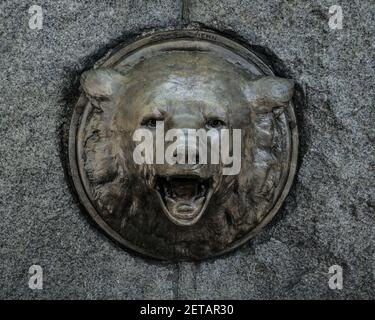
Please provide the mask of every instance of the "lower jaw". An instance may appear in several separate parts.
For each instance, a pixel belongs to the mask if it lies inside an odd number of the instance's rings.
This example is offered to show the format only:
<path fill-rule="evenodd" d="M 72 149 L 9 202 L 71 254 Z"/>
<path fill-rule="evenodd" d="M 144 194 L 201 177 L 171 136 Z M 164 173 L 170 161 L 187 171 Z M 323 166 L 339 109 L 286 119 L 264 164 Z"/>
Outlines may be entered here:
<path fill-rule="evenodd" d="M 194 210 L 181 210 L 177 212 L 172 213 L 167 207 L 164 200 L 158 192 L 158 197 L 162 207 L 163 211 L 169 220 L 175 224 L 179 226 L 192 226 L 198 222 L 202 216 L 207 206 L 212 194 L 212 190 L 209 190 L 205 197 L 205 198 L 200 206 Z"/>

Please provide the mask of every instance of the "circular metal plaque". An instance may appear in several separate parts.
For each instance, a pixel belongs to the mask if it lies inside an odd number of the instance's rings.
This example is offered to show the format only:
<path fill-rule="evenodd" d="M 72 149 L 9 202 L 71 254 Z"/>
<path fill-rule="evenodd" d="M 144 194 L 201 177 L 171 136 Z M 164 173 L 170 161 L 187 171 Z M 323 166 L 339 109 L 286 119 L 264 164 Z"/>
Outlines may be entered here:
<path fill-rule="evenodd" d="M 291 186 L 296 167 L 298 135 L 292 101 L 293 81 L 276 77 L 268 65 L 248 48 L 230 39 L 210 31 L 192 30 L 180 30 L 155 33 L 123 46 L 109 53 L 81 77 L 81 95 L 74 109 L 70 130 L 69 153 L 71 175 L 81 203 L 99 226 L 112 238 L 127 248 L 150 257 L 172 261 L 195 260 L 216 256 L 228 252 L 252 238 L 269 222 L 279 209 Z M 229 132 L 230 150 L 233 155 L 233 163 L 200 163 L 198 157 L 195 164 L 173 164 L 160 160 L 143 163 L 136 162 L 134 154 L 140 140 L 134 139 L 139 129 L 148 130 L 153 140 L 157 135 L 163 123 L 163 134 L 172 129 L 189 130 L 203 130 L 216 129 Z M 174 141 L 165 139 L 166 148 Z M 237 140 L 233 140 L 236 129 L 238 133 Z M 223 169 L 232 165 L 232 171 Z M 152 156 L 159 151 L 153 149 Z"/>

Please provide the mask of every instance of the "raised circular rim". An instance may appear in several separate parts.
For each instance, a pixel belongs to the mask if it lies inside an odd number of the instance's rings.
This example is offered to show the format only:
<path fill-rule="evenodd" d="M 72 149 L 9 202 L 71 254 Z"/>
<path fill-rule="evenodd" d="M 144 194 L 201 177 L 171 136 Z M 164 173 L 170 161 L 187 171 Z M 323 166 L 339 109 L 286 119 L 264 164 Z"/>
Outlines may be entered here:
<path fill-rule="evenodd" d="M 185 39 L 195 41 L 207 41 L 234 51 L 237 54 L 254 64 L 266 75 L 274 75 L 272 68 L 254 52 L 246 46 L 218 33 L 209 30 L 193 29 L 176 30 L 160 31 L 141 37 L 130 43 L 125 43 L 110 51 L 101 59 L 95 64 L 94 68 L 113 65 L 118 61 L 136 50 L 146 46 L 150 46 L 161 41 Z M 149 253 L 137 247 L 122 237 L 106 223 L 97 211 L 85 189 L 80 172 L 78 164 L 77 147 L 77 142 L 81 119 L 83 113 L 86 105 L 86 98 L 81 94 L 74 108 L 70 124 L 69 133 L 68 153 L 70 170 L 71 177 L 79 200 L 93 220 L 97 223 L 107 236 L 114 240 L 126 249 L 130 249 L 137 254 L 158 260 L 174 262 L 181 261 L 194 261 L 194 259 L 183 259 L 169 260 L 163 258 Z M 297 166 L 298 148 L 298 131 L 296 118 L 293 105 L 291 101 L 286 109 L 288 118 L 291 144 L 289 151 L 289 169 L 285 183 L 281 193 L 275 202 L 273 207 L 258 225 L 242 238 L 233 242 L 229 247 L 208 257 L 200 259 L 195 259 L 199 261 L 211 259 L 230 252 L 247 242 L 260 232 L 273 218 L 277 213 L 289 192 L 293 182 Z"/>

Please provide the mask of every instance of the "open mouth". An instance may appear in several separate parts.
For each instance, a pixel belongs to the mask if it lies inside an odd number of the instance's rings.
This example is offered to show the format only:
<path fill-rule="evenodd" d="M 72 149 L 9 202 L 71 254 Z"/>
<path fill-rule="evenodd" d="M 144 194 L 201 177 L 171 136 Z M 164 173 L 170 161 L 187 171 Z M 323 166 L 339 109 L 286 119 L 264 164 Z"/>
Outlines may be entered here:
<path fill-rule="evenodd" d="M 185 226 L 190 226 L 194 224 L 199 220 L 206 208 L 212 194 L 212 187 L 209 179 L 203 179 L 198 176 L 166 176 L 164 177 L 158 176 L 156 180 L 156 189 L 164 212 L 171 221 L 178 225 Z"/>

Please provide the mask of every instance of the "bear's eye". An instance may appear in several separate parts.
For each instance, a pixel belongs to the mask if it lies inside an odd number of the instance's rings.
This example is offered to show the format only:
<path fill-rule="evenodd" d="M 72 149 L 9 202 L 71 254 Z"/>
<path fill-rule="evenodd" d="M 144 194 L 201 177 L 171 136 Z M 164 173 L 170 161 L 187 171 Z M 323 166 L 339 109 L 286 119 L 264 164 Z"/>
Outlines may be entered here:
<path fill-rule="evenodd" d="M 148 118 L 150 119 L 146 119 L 142 121 L 141 125 L 143 126 L 147 126 L 149 128 L 156 128 L 156 125 L 158 120 L 154 118 Z"/>
<path fill-rule="evenodd" d="M 225 122 L 219 119 L 211 119 L 207 120 L 205 125 L 206 125 L 207 128 L 212 128 L 219 129 L 225 127 Z"/>

